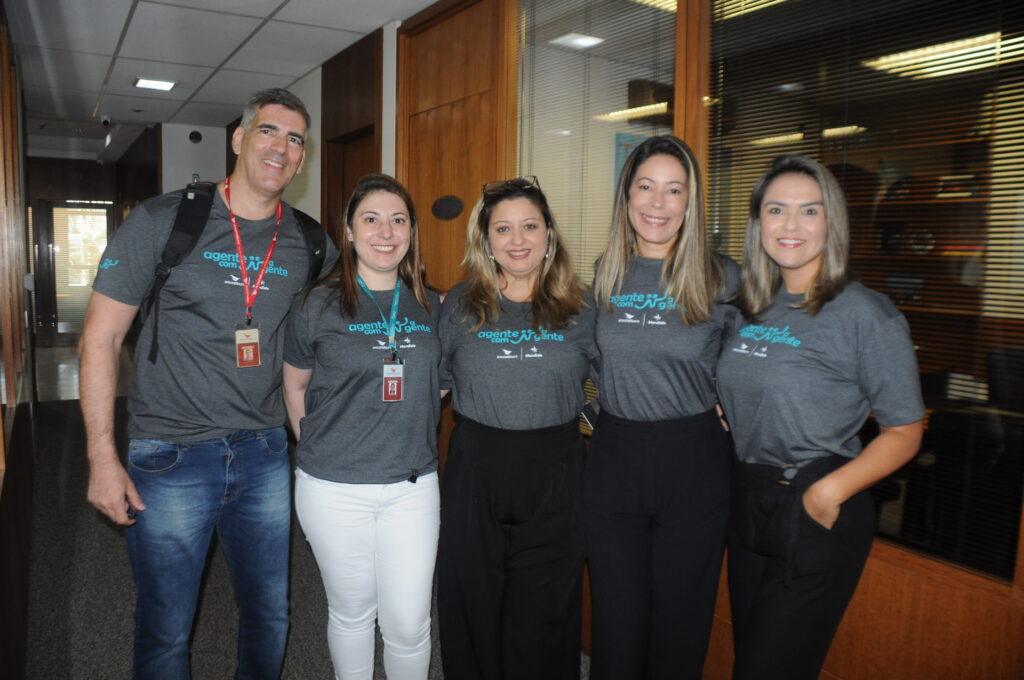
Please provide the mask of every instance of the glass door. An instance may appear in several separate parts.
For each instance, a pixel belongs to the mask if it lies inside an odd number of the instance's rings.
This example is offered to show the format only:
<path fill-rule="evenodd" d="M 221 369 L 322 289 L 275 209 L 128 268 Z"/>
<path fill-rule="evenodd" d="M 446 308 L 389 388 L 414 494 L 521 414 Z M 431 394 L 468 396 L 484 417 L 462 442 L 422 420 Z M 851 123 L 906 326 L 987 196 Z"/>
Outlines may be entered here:
<path fill-rule="evenodd" d="M 35 322 L 37 346 L 49 347 L 75 344 L 80 336 L 93 281 L 113 220 L 113 208 L 111 202 L 91 201 L 71 201 L 61 202 L 39 201 L 34 203 L 32 211 L 36 289 Z"/>

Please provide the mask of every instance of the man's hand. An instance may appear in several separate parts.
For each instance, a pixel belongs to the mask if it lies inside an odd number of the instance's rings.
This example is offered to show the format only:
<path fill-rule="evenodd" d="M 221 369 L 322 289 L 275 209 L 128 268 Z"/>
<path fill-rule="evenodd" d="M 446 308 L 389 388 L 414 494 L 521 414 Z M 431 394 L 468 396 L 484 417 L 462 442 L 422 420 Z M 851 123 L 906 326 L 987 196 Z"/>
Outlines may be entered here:
<path fill-rule="evenodd" d="M 136 520 L 128 515 L 129 508 L 136 512 L 144 511 L 146 507 L 124 467 L 116 458 L 100 462 L 93 462 L 90 466 L 89 483 L 87 497 L 88 501 L 116 524 L 123 526 L 131 526 Z"/>

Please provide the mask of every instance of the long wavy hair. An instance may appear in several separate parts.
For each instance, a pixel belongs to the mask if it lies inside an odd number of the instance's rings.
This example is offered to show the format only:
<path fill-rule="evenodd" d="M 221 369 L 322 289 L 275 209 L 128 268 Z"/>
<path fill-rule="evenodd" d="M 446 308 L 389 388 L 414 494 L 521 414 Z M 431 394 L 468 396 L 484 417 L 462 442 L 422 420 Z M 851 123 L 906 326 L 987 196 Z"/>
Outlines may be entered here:
<path fill-rule="evenodd" d="M 634 227 L 629 221 L 628 208 L 631 188 L 640 165 L 653 156 L 666 155 L 678 160 L 686 172 L 688 188 L 688 204 L 679 234 L 662 267 L 662 281 L 668 294 L 674 298 L 683 323 L 689 325 L 700 324 L 710 316 L 718 293 L 724 282 L 724 275 L 721 264 L 710 248 L 706 232 L 703 179 L 695 155 L 683 141 L 673 135 L 649 137 L 633 150 L 624 164 L 617 186 L 607 247 L 597 263 L 594 292 L 599 304 L 611 310 L 611 296 L 619 294 L 624 279 L 637 258 L 637 239 Z"/>
<path fill-rule="evenodd" d="M 500 266 L 493 258 L 489 243 L 489 230 L 491 217 L 496 206 L 505 201 L 520 198 L 528 199 L 541 213 L 547 226 L 548 244 L 541 270 L 531 300 L 531 308 L 534 328 L 565 328 L 573 315 L 577 314 L 584 306 L 583 289 L 572 268 L 568 252 L 564 246 L 544 194 L 537 185 L 523 178 L 500 183 L 485 191 L 474 207 L 468 222 L 465 250 L 462 266 L 467 274 L 467 282 L 463 293 L 462 310 L 473 322 L 472 332 L 477 332 L 484 324 L 494 324 L 500 316 L 500 304 L 503 279 Z"/>
<path fill-rule="evenodd" d="M 827 168 L 807 156 L 792 154 L 779 156 L 759 179 L 751 192 L 744 246 L 744 254 L 737 304 L 747 319 L 754 320 L 771 305 L 782 281 L 780 269 L 764 249 L 761 234 L 761 210 L 765 195 L 771 183 L 781 175 L 795 173 L 810 177 L 817 182 L 821 190 L 826 223 L 825 241 L 819 271 L 808 287 L 804 301 L 794 306 L 814 316 L 826 302 L 834 298 L 848 283 L 849 222 L 844 195 L 835 177 Z"/>
<path fill-rule="evenodd" d="M 384 174 L 368 174 L 359 179 L 347 204 L 345 215 L 345 228 L 352 228 L 359 205 L 370 195 L 377 192 L 385 192 L 393 194 L 402 200 L 405 205 L 410 224 L 410 247 L 398 266 L 398 276 L 412 291 L 420 305 L 429 312 L 429 305 L 424 278 L 424 271 L 418 237 L 418 223 L 414 204 L 408 192 L 396 179 Z M 319 288 L 332 289 L 324 303 L 324 309 L 336 299 L 339 303 L 342 317 L 353 318 L 357 311 L 360 292 L 356 279 L 358 262 L 354 242 L 342 235 L 339 257 L 333 268 L 308 289 L 303 299 L 303 305 L 312 290 Z"/>

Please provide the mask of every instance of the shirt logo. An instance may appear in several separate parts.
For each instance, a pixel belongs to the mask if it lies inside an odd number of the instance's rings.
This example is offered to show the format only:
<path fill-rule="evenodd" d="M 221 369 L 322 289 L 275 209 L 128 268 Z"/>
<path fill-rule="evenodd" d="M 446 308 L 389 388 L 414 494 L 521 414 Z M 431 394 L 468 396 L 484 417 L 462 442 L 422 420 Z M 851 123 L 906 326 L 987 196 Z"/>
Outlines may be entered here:
<path fill-rule="evenodd" d="M 115 259 L 105 258 L 102 263 L 98 265 L 99 269 L 109 269 L 118 265 L 119 263 L 119 259 Z"/>
<path fill-rule="evenodd" d="M 217 263 L 217 267 L 239 270 L 237 253 L 233 253 L 209 251 L 203 251 L 203 258 Z M 256 255 L 245 256 L 246 265 L 246 269 L 250 271 L 258 272 L 263 264 L 263 257 Z M 275 261 L 271 260 L 268 265 L 266 271 L 266 275 L 276 275 L 286 277 L 290 276 L 288 270 L 283 267 L 276 265 Z"/>

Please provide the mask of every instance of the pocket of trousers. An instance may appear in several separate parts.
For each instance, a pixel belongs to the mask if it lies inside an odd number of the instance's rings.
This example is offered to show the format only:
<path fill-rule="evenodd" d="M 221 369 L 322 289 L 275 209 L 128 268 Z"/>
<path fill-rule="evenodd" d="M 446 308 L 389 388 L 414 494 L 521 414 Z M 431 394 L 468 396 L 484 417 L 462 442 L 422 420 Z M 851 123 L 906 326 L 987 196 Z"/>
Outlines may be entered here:
<path fill-rule="evenodd" d="M 175 443 L 156 440 L 143 440 L 131 440 L 129 444 L 127 459 L 129 466 L 142 473 L 155 474 L 165 473 L 174 469 L 181 461 L 181 454 L 179 446 Z"/>

